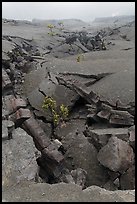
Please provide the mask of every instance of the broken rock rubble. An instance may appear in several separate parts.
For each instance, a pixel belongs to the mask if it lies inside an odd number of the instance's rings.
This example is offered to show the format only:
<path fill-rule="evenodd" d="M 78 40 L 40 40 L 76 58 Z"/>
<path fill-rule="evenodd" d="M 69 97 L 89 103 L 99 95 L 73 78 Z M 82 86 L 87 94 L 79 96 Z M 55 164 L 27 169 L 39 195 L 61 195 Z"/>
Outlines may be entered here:
<path fill-rule="evenodd" d="M 102 119 L 107 123 L 108 123 L 113 126 L 115 125 L 120 126 L 130 126 L 134 125 L 134 117 L 133 115 L 129 113 L 131 108 L 132 107 L 128 105 L 127 108 L 124 103 L 123 107 L 121 103 L 121 105 L 117 107 L 117 104 L 110 104 L 110 102 L 106 101 L 102 101 L 102 98 L 98 95 L 92 90 L 92 85 L 88 87 L 84 84 L 86 84 L 86 80 L 83 84 L 81 81 L 81 79 L 83 79 L 85 80 L 85 78 L 89 80 L 91 77 L 91 80 L 96 78 L 96 80 L 94 83 L 108 75 L 112 73 L 102 73 L 104 74 L 90 76 L 75 74 L 70 74 L 64 73 L 66 74 L 61 74 L 57 76 L 57 79 L 59 83 L 70 88 L 70 89 L 75 90 L 75 92 L 83 98 L 90 104 L 88 110 L 89 110 L 89 113 L 87 117 L 92 119 L 94 122 L 94 120 L 98 122 L 102 120 Z M 75 75 L 75 79 L 74 81 L 74 77 Z M 80 79 L 79 77 L 81 77 L 82 78 Z M 92 107 L 90 107 L 91 104 Z M 118 107 L 118 111 L 117 109 Z"/>
<path fill-rule="evenodd" d="M 60 182 L 75 183 L 84 188 L 91 185 L 99 185 L 111 190 L 122 189 L 134 189 L 134 160 L 135 140 L 134 117 L 135 105 L 112 104 L 104 99 L 103 101 L 96 91 L 92 91 L 92 85 L 112 73 L 105 73 L 94 75 L 88 75 L 73 73 L 64 74 L 58 73 L 57 76 L 49 72 L 47 76 L 39 83 L 38 87 L 34 87 L 32 91 L 28 95 L 29 104 L 24 99 L 17 97 L 18 86 L 22 83 L 23 77 L 23 72 L 26 73 L 36 68 L 35 64 L 43 65 L 35 61 L 43 59 L 38 52 L 37 48 L 31 44 L 31 41 L 18 38 L 5 36 L 4 44 L 7 41 L 10 47 L 14 42 L 18 45 L 15 50 L 13 46 L 11 52 L 3 52 L 3 71 L 2 76 L 3 84 L 3 90 L 14 89 L 14 95 L 5 96 L 6 106 L 7 113 L 3 113 L 3 127 L 5 134 L 3 134 L 3 142 L 9 142 L 15 144 L 19 146 L 19 152 L 22 148 L 20 144 L 16 144 L 18 137 L 13 134 L 13 140 L 7 140 L 13 131 L 15 125 L 17 133 L 22 138 L 26 132 L 26 142 L 33 139 L 35 146 L 40 153 L 37 159 L 37 163 L 40 167 L 41 174 L 46 182 L 53 183 Z M 64 47 L 73 49 L 68 53 L 76 54 L 79 47 L 81 53 L 96 50 L 103 50 L 103 43 L 102 39 L 103 35 L 88 36 L 88 33 L 80 32 L 65 38 L 65 44 L 60 46 L 60 50 Z M 70 117 L 66 123 L 59 124 L 58 128 L 53 128 L 51 117 L 47 112 L 42 111 L 42 103 L 45 95 L 52 96 L 56 101 L 58 106 L 65 104 L 70 110 Z M 85 114 L 82 121 L 80 118 L 71 119 L 71 114 L 80 103 L 83 107 L 88 106 L 88 110 Z M 34 179 L 33 170 L 30 169 L 30 178 Z M 54 42 L 50 53 L 55 52 L 59 49 L 54 49 Z M 93 122 L 98 123 L 97 129 L 92 127 Z M 103 121 L 105 127 L 99 128 Z M 22 164 L 27 169 L 26 165 L 29 160 Z M 22 163 L 24 158 L 21 154 L 19 161 L 22 157 Z M 88 123 L 88 119 L 91 119 L 91 124 Z M 21 133 L 20 126 L 24 129 Z M 19 181 L 22 178 L 19 174 Z M 27 157 L 23 149 L 23 154 Z M 17 168 L 13 164 L 13 169 Z M 29 150 L 32 148 L 28 145 Z M 45 129 L 49 126 L 49 130 Z M 14 122 L 8 120 L 7 119 L 13 120 Z M 22 143 L 24 143 L 21 138 Z"/>
<path fill-rule="evenodd" d="M 11 114 L 10 118 L 14 117 L 13 121 L 19 126 L 21 125 L 32 137 L 34 141 L 36 148 L 41 152 L 41 156 L 37 160 L 39 166 L 43 168 L 49 180 L 50 176 L 59 182 L 60 180 L 68 182 L 74 182 L 83 187 L 88 186 L 93 184 L 105 186 L 111 185 L 106 171 L 103 168 L 103 166 L 110 168 L 112 171 L 124 173 L 132 164 L 126 160 L 119 162 L 118 158 L 115 154 L 114 158 L 111 158 L 116 165 L 115 167 L 104 165 L 105 158 L 100 160 L 100 151 L 108 145 L 110 140 L 112 136 L 122 139 L 127 142 L 129 141 L 129 137 L 128 130 L 127 128 L 118 128 L 100 129 L 90 130 L 90 128 L 85 131 L 83 130 L 88 140 L 86 141 L 91 143 L 91 144 L 96 151 L 91 153 L 97 155 L 97 157 L 93 163 L 94 168 L 96 168 L 96 172 L 93 171 L 91 175 L 96 174 L 96 178 L 90 178 L 90 172 L 86 165 L 88 163 L 87 159 L 85 165 L 84 163 L 83 156 L 81 155 L 81 163 L 79 163 L 73 154 L 73 149 L 69 147 L 69 140 L 65 141 L 67 138 L 67 134 L 60 138 L 61 130 L 58 133 L 60 134 L 56 137 L 61 139 L 61 145 L 62 147 L 66 145 L 65 152 L 59 151 L 59 146 L 46 135 L 43 129 L 33 116 L 27 107 L 27 102 L 20 98 L 15 98 L 11 97 L 8 102 L 9 112 L 13 114 Z M 114 107 L 106 104 L 102 103 L 97 95 L 93 91 L 86 90 L 86 86 L 84 87 L 79 84 L 79 87 L 76 81 L 74 86 L 69 80 L 69 88 L 66 88 L 71 91 L 74 88 L 76 95 L 74 95 L 73 107 L 76 102 L 79 98 L 77 96 L 82 97 L 86 101 L 88 95 L 88 109 L 89 113 L 93 112 L 98 122 L 98 118 L 107 119 L 105 120 L 110 121 L 113 112 L 113 115 L 119 113 L 124 115 L 125 111 L 113 110 Z M 74 149 L 80 149 L 84 147 L 79 140 L 81 133 L 76 129 L 77 135 L 73 136 L 69 133 L 68 135 L 73 138 L 77 137 L 78 148 L 73 146 L 74 143 L 71 144 Z M 133 160 L 134 156 L 132 152 L 132 147 L 130 150 L 130 146 L 127 147 L 128 144 L 119 142 L 120 144 L 120 149 L 124 146 L 130 151 L 131 155 L 131 160 Z M 62 96 L 59 97 L 59 89 L 54 89 L 56 90 L 52 94 L 57 96 L 60 101 Z M 81 168 L 86 172 L 86 174 L 78 172 L 74 170 L 76 167 Z M 125 117 L 129 120 L 130 116 L 133 122 L 133 116 L 126 112 Z M 69 170 L 68 173 L 62 173 L 66 164 Z M 105 174 L 105 179 L 100 184 L 99 177 L 104 176 Z M 72 158 L 72 166 L 70 166 L 70 158 Z M 63 83 L 63 85 L 59 85 L 56 87 L 65 87 Z M 97 160 L 97 158 L 102 165 L 101 167 Z M 42 91 L 46 93 L 45 89 L 41 89 Z M 97 172 L 101 174 L 98 178 Z M 79 154 L 86 154 L 84 151 Z M 113 183 L 112 181 L 112 187 L 117 182 Z M 54 131 L 55 135 L 58 132 Z M 72 170 L 72 175 L 69 171 Z M 88 154 L 84 158 L 88 157 Z M 117 162 L 114 162 L 116 158 Z M 118 184 L 116 188 L 119 188 Z M 109 161 L 107 157 L 107 162 Z M 40 86 L 41 88 L 44 86 Z M 118 123 L 121 125 L 122 123 Z M 109 151 L 107 148 L 107 152 Z M 99 151 L 99 153 L 96 152 Z"/>
<path fill-rule="evenodd" d="M 98 150 L 105 146 L 108 142 L 108 141 L 110 138 L 110 137 L 114 136 L 122 140 L 127 141 L 128 141 L 129 137 L 128 132 L 128 128 L 108 128 L 104 129 L 104 128 L 99 129 L 95 129 L 89 128 L 84 131 L 85 136 L 89 138 L 88 139 Z"/>

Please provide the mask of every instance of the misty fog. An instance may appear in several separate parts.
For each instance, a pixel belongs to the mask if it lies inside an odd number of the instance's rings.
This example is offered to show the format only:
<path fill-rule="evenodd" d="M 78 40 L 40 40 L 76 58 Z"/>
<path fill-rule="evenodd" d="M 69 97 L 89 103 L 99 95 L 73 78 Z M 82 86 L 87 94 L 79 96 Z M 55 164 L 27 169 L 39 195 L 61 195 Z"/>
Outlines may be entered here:
<path fill-rule="evenodd" d="M 35 18 L 36 19 L 68 19 L 72 18 L 79 19 L 85 21 L 91 21 L 98 17 L 118 16 L 123 15 L 135 15 L 135 2 L 2 2 L 2 18 L 21 20 L 30 20 L 30 21 Z"/>

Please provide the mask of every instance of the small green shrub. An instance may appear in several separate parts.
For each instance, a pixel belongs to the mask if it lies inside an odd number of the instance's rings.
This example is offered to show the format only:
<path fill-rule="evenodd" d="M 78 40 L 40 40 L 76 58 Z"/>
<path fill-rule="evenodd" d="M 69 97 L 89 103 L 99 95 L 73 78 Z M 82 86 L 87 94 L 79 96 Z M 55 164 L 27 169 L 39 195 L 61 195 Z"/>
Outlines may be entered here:
<path fill-rule="evenodd" d="M 49 25 L 47 26 L 50 32 L 48 32 L 48 35 L 52 36 L 57 35 L 55 34 L 57 33 L 53 32 L 53 28 L 55 28 L 55 26 L 51 24 L 47 24 Z"/>
<path fill-rule="evenodd" d="M 85 55 L 81 54 L 79 56 L 78 54 L 77 61 L 78 62 L 79 62 L 83 60 L 84 60 L 84 56 Z"/>
<path fill-rule="evenodd" d="M 57 111 L 57 107 L 56 102 L 52 97 L 46 96 L 43 102 L 42 108 L 45 110 L 49 110 L 48 109 L 51 111 L 53 118 L 53 122 L 54 126 L 57 126 L 62 119 L 63 121 L 66 120 L 69 114 L 68 108 L 63 104 L 59 107 L 59 112 Z"/>
<path fill-rule="evenodd" d="M 53 32 L 48 32 L 48 35 L 53 36 L 57 35 L 57 33 Z"/>
<path fill-rule="evenodd" d="M 49 23 L 47 27 L 51 30 L 54 28 L 54 25 L 50 24 Z"/>
<path fill-rule="evenodd" d="M 68 108 L 64 106 L 64 105 L 63 103 L 60 107 L 60 113 L 63 119 L 66 119 L 67 118 L 69 113 Z"/>

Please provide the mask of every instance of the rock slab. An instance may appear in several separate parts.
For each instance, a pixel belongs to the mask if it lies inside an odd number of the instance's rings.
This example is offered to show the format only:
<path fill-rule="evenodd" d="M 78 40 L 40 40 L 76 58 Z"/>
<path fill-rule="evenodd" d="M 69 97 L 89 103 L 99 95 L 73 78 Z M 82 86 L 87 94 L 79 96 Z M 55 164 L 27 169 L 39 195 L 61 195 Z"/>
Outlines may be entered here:
<path fill-rule="evenodd" d="M 107 144 L 103 147 L 102 147 L 97 156 L 98 159 L 101 164 L 106 167 L 113 171 L 117 172 L 118 170 L 120 173 L 124 173 L 134 162 L 134 155 L 133 150 L 129 145 L 129 144 L 124 141 L 113 136 L 113 137 L 110 138 Z"/>

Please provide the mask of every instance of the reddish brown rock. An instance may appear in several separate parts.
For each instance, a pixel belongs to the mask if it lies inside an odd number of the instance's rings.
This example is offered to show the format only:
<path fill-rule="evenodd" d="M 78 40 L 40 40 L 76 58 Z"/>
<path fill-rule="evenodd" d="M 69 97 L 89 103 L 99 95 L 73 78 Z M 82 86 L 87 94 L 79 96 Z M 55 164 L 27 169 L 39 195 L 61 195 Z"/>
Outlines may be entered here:
<path fill-rule="evenodd" d="M 16 98 L 12 95 L 9 97 L 5 97 L 5 103 L 7 110 L 8 108 L 9 113 L 12 113 L 16 111 L 20 108 L 26 108 L 27 104 L 26 101 L 21 98 Z"/>
<path fill-rule="evenodd" d="M 30 118 L 31 117 L 31 113 L 29 109 L 25 109 L 21 108 L 20 109 L 16 111 L 16 119 L 18 120 L 23 118 L 27 119 L 25 118 Z"/>
<path fill-rule="evenodd" d="M 25 108 L 27 105 L 26 101 L 21 98 L 15 98 L 11 100 L 13 111 L 15 111 L 19 109 L 20 108 Z"/>
<path fill-rule="evenodd" d="M 97 156 L 99 162 L 104 166 L 108 168 L 113 171 L 123 173 L 130 167 L 131 167 L 134 162 L 134 155 L 133 150 L 128 143 L 114 136 L 110 138 L 107 144 L 103 147 L 102 147 Z"/>
<path fill-rule="evenodd" d="M 61 163 L 59 162 L 63 161 L 64 157 L 63 156 L 58 150 L 55 144 L 51 143 L 48 147 L 43 149 L 42 152 L 43 155 L 56 163 Z"/>
<path fill-rule="evenodd" d="M 29 109 L 25 109 L 21 108 L 19 109 L 15 112 L 15 113 L 10 116 L 10 118 L 14 123 L 15 121 L 15 123 L 17 127 L 21 125 L 24 121 L 31 117 L 31 113 Z"/>
<path fill-rule="evenodd" d="M 48 147 L 50 143 L 50 139 L 48 138 L 43 130 L 35 119 L 31 117 L 32 118 L 30 118 L 23 123 L 23 127 L 33 138 L 36 146 L 38 150 L 42 151 L 44 148 Z"/>

